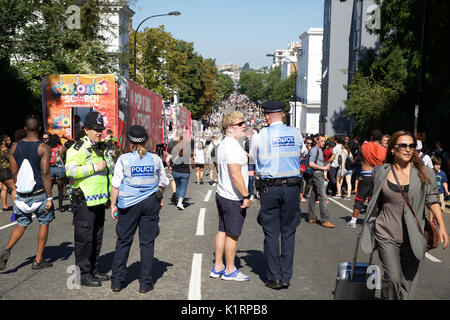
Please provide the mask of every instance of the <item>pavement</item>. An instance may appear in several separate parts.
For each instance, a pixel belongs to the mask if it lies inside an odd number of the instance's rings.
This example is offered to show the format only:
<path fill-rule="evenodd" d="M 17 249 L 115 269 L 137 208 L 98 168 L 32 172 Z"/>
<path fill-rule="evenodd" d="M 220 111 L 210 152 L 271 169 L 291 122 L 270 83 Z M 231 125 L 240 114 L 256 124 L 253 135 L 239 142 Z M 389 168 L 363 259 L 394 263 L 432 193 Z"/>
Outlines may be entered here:
<path fill-rule="evenodd" d="M 307 203 L 301 203 L 302 220 L 297 229 L 294 263 L 294 275 L 289 289 L 276 291 L 265 287 L 265 266 L 263 252 L 264 235 L 256 220 L 260 206 L 258 200 L 254 200 L 247 212 L 242 234 L 239 240 L 235 264 L 244 273 L 252 278 L 244 283 L 210 278 L 209 273 L 213 265 L 214 251 L 214 238 L 218 228 L 217 210 L 215 204 L 215 186 L 194 184 L 195 175 L 191 173 L 187 194 L 185 210 L 179 210 L 169 201 L 172 194 L 170 185 L 163 196 L 165 204 L 160 213 L 160 234 L 156 240 L 153 267 L 155 290 L 145 294 L 139 293 L 138 275 L 140 263 L 139 241 L 136 234 L 128 259 L 126 287 L 119 293 L 112 293 L 109 280 L 98 288 L 77 287 L 74 265 L 74 240 L 71 211 L 56 212 L 56 220 L 50 224 L 50 232 L 44 257 L 53 263 L 53 268 L 35 271 L 31 269 L 36 249 L 38 224 L 35 220 L 11 252 L 7 267 L 0 275 L 0 300 L 212 300 L 333 300 L 338 263 L 352 260 L 357 234 L 361 229 L 365 215 L 361 215 L 356 229 L 345 227 L 345 221 L 350 218 L 353 201 L 329 199 L 328 207 L 332 223 L 336 224 L 336 229 L 327 229 L 315 224 L 306 223 Z M 441 246 L 429 253 L 421 265 L 416 299 L 431 300 L 448 300 L 450 296 L 450 249 L 442 250 Z M 110 275 L 116 240 L 115 223 L 107 209 L 103 244 L 100 257 L 100 271 Z M 0 213 L 0 248 L 5 247 L 15 224 L 10 224 L 9 220 L 12 210 Z M 358 261 L 367 262 L 370 257 L 359 250 Z M 443 214 L 446 224 L 450 230 L 450 209 Z M 374 254 L 373 263 L 381 268 L 378 254 Z M 376 290 L 376 297 L 379 298 L 380 290 Z M 56 187 L 52 195 L 57 195 Z"/>

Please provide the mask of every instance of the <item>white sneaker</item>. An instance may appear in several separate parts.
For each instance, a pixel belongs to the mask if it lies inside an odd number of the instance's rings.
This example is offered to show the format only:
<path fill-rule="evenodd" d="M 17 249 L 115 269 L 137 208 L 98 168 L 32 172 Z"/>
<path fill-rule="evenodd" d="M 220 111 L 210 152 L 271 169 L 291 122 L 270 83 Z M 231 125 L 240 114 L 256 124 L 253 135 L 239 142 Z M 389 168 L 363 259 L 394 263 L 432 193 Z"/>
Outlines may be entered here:
<path fill-rule="evenodd" d="M 185 209 L 182 203 L 180 201 L 177 205 L 177 206 L 180 210 L 184 210 Z"/>
<path fill-rule="evenodd" d="M 229 274 L 228 273 L 227 275 L 225 270 L 221 277 L 222 280 L 226 280 L 231 281 L 229 280 L 240 281 L 248 281 L 250 278 L 250 276 L 248 276 L 242 273 L 236 268 Z"/>
<path fill-rule="evenodd" d="M 356 222 L 352 222 L 351 220 L 347 222 L 346 225 L 348 227 L 352 228 L 356 228 Z"/>
<path fill-rule="evenodd" d="M 251 201 L 255 200 L 254 199 L 254 195 L 251 195 L 250 198 Z"/>

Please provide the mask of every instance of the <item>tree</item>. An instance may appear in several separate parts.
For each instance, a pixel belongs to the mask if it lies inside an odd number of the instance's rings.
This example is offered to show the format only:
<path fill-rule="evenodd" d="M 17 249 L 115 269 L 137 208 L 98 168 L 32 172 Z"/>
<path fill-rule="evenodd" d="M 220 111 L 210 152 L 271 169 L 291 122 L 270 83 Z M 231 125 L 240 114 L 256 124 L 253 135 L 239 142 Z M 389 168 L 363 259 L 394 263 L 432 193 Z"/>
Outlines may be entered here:
<path fill-rule="evenodd" d="M 219 72 L 218 77 L 218 88 L 219 100 L 224 100 L 226 99 L 233 93 L 234 89 L 234 85 L 233 80 L 229 76 Z"/>
<path fill-rule="evenodd" d="M 86 0 L 82 1 L 70 0 L 53 1 L 49 0 L 1 0 L 0 5 L 0 24 L 2 28 L 0 35 L 0 69 L 2 89 L 0 96 L 2 103 L 13 106 L 19 106 L 17 112 L 10 116 L 5 123 L 5 127 L 23 127 L 22 121 L 25 113 L 41 113 L 41 90 L 43 76 L 50 74 L 73 73 L 103 73 L 115 71 L 116 59 L 106 52 L 106 45 L 102 41 L 101 32 L 110 28 L 102 24 L 100 19 L 102 12 L 99 0 Z M 66 22 L 68 17 L 66 13 L 67 8 L 75 3 L 81 10 L 81 28 L 72 30 L 67 27 Z M 16 84 L 20 90 L 5 91 L 12 84 Z M 14 91 L 17 95 L 11 96 Z"/>
<path fill-rule="evenodd" d="M 376 125 L 388 132 L 404 129 L 412 131 L 414 107 L 417 103 L 419 77 L 421 62 L 421 42 L 424 13 L 424 0 L 385 0 L 377 1 L 381 9 L 381 29 L 375 32 L 379 37 L 381 46 L 378 55 L 369 50 L 366 51 L 358 73 L 354 78 L 353 82 L 348 88 L 349 98 L 346 102 L 346 109 L 349 116 L 354 116 L 363 131 Z M 430 140 L 445 137 L 450 142 L 445 126 L 430 126 L 429 123 L 447 123 L 450 119 L 449 61 L 450 47 L 448 41 L 441 40 L 449 38 L 449 28 L 450 4 L 446 1 L 428 0 L 429 8 L 425 47 L 425 92 L 424 97 L 425 103 L 422 107 L 419 114 L 419 131 L 425 131 Z"/>

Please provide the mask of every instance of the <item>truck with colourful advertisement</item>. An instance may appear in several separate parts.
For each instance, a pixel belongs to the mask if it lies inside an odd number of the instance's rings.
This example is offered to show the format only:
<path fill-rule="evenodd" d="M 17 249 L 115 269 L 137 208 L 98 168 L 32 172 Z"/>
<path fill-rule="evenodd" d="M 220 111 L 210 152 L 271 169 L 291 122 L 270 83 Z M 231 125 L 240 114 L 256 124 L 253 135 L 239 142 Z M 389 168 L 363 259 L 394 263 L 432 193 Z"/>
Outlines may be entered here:
<path fill-rule="evenodd" d="M 102 137 L 106 137 L 107 131 L 111 130 L 113 136 L 117 138 L 126 153 L 129 149 L 128 139 L 126 137 L 127 128 L 135 124 L 145 127 L 149 135 L 149 150 L 155 152 L 158 145 L 164 144 L 164 127 L 162 98 L 144 87 L 124 78 L 110 74 L 79 74 L 77 75 L 48 75 L 43 80 L 43 104 L 44 130 L 53 134 L 75 140 L 77 131 L 82 129 L 84 118 L 91 111 L 99 112 L 103 116 L 105 128 Z"/>

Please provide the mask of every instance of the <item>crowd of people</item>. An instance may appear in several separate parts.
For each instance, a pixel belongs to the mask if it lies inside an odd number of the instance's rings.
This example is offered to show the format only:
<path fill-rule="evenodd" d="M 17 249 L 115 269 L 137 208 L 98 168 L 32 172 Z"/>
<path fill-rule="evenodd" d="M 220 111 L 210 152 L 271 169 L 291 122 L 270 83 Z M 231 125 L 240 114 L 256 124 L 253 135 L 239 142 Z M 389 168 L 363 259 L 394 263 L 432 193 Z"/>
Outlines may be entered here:
<path fill-rule="evenodd" d="M 58 188 L 58 208 L 62 213 L 67 184 L 71 187 L 71 210 L 74 214 L 75 262 L 80 271 L 82 286 L 99 287 L 103 281 L 111 280 L 111 290 L 118 293 L 123 287 L 128 255 L 136 229 L 140 227 L 141 265 L 139 292 L 145 293 L 153 289 L 152 264 L 155 240 L 159 233 L 158 223 L 164 190 L 170 183 L 172 191 L 171 201 L 182 212 L 185 208 L 191 170 L 195 170 L 195 183 L 217 185 L 216 202 L 219 220 L 219 228 L 215 238 L 215 258 L 210 277 L 234 281 L 248 281 L 251 277 L 239 271 L 233 263 L 247 210 L 256 199 L 262 205 L 257 219 L 265 235 L 264 250 L 266 269 L 266 287 L 278 290 L 289 288 L 293 272 L 292 265 L 295 242 L 295 231 L 300 221 L 300 202 L 308 202 L 308 223 L 331 229 L 335 228 L 328 208 L 329 198 L 353 201 L 353 213 L 346 226 L 356 228 L 359 215 L 369 200 L 362 235 L 362 249 L 372 252 L 377 242 L 384 269 L 382 299 L 412 298 L 416 275 L 408 282 L 401 276 L 400 267 L 393 261 L 396 248 L 407 250 L 416 260 L 400 260 L 402 270 L 415 271 L 425 251 L 415 239 L 418 231 L 408 229 L 409 237 L 406 241 L 402 219 L 404 204 L 400 194 L 409 190 L 414 208 L 406 219 L 412 219 L 415 210 L 429 209 L 427 218 L 439 228 L 440 239 L 447 247 L 448 237 L 441 213 L 445 208 L 445 200 L 449 195 L 448 185 L 449 155 L 438 141 L 432 146 L 424 144 L 408 132 L 400 131 L 391 135 L 383 135 L 380 130 L 373 130 L 369 137 L 339 136 L 328 137 L 322 134 L 301 134 L 298 129 L 284 125 L 284 103 L 268 101 L 260 108 L 250 104 L 244 96 L 234 95 L 209 118 L 209 124 L 220 125 L 220 129 L 213 131 L 208 128 L 192 136 L 188 130 L 170 131 L 168 145 L 160 157 L 147 151 L 148 135 L 144 127 L 132 126 L 127 133 L 130 144 L 130 152 L 122 154 L 110 131 L 103 142 L 100 137 L 105 129 L 102 118 L 96 111 L 87 115 L 80 135 L 74 140 L 69 139 L 63 144 L 59 136 L 45 132 L 40 139 L 40 123 L 37 116 L 27 117 L 24 131 L 17 130 L 14 144 L 6 134 L 0 137 L 0 173 L 2 208 L 8 211 L 6 198 L 9 191 L 14 202 L 12 219 L 17 219 L 17 225 L 0 257 L 0 270 L 5 269 L 12 249 L 32 222 L 30 214 L 35 213 L 40 224 L 36 256 L 32 266 L 34 270 L 52 267 L 43 257 L 49 225 L 55 218 L 52 191 L 54 183 Z M 117 240 L 111 276 L 99 273 L 97 261 L 102 244 L 105 210 L 110 208 L 112 218 L 117 222 Z M 420 229 L 426 218 L 416 217 Z M 423 189 L 412 187 L 421 184 Z"/>

